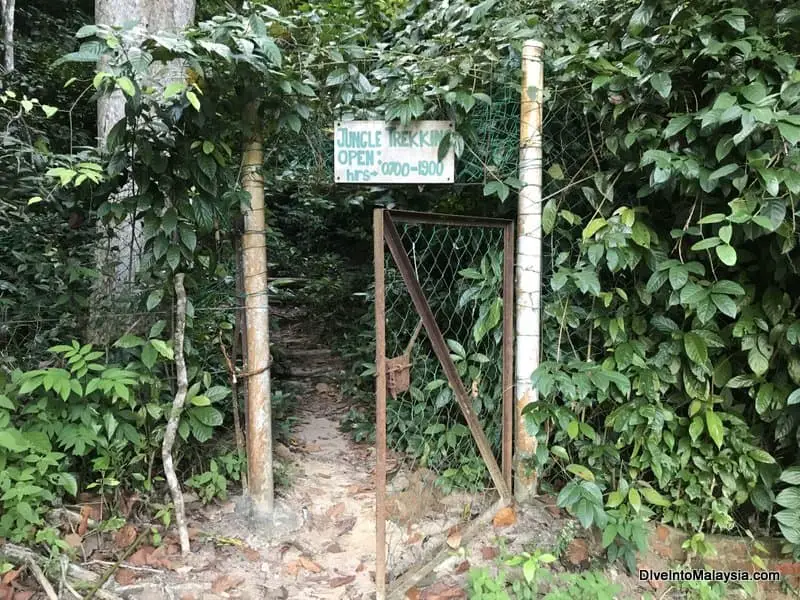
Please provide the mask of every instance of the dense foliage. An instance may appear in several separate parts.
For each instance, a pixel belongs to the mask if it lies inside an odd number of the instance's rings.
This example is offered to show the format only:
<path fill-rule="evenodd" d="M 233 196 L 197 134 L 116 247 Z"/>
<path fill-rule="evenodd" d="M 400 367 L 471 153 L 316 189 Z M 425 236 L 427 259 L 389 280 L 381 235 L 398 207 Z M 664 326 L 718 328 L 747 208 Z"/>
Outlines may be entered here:
<path fill-rule="evenodd" d="M 197 394 L 224 384 L 224 373 L 210 372 L 219 341 L 230 343 L 232 292 L 232 259 L 225 235 L 247 198 L 236 187 L 240 143 L 248 131 L 245 109 L 258 104 L 269 141 L 264 172 L 269 182 L 271 259 L 279 275 L 305 281 L 292 292 L 322 315 L 346 315 L 353 326 L 334 329 L 339 344 L 355 366 L 345 390 L 372 405 L 372 354 L 369 276 L 369 207 L 377 205 L 512 217 L 518 132 L 519 74 L 521 40 L 538 36 L 546 46 L 545 203 L 543 217 L 548 249 L 543 364 L 533 377 L 542 400 L 529 410 L 528 425 L 540 440 L 535 463 L 543 482 L 583 524 L 600 526 L 611 558 L 623 558 L 630 567 L 645 538 L 644 519 L 655 518 L 697 531 L 752 528 L 780 532 L 793 547 L 800 547 L 800 407 L 800 345 L 795 206 L 800 190 L 800 94 L 798 10 L 784 2 L 751 3 L 740 0 L 602 2 L 484 0 L 453 2 L 318 3 L 239 15 L 205 7 L 216 16 L 181 35 L 140 36 L 134 31 L 86 26 L 79 33 L 82 46 L 55 71 L 76 83 L 55 87 L 40 70 L 27 72 L 37 81 L 3 82 L 4 165 L 0 173 L 2 192 L 0 290 L 2 362 L 8 369 L 4 431 L 23 431 L 20 397 L 32 397 L 32 407 L 89 395 L 100 423 L 123 440 L 124 423 L 161 418 L 148 412 L 149 396 L 138 396 L 123 416 L 114 395 L 50 364 L 46 348 L 84 337 L 92 282 L 100 278 L 93 259 L 93 222 L 112 225 L 132 215 L 144 223 L 146 256 L 133 303 L 143 317 L 97 369 L 131 372 L 132 383 L 159 367 L 170 382 L 168 322 L 154 333 L 151 328 L 170 308 L 170 279 L 175 271 L 187 272 L 192 305 L 189 352 Z M 449 118 L 457 129 L 446 141 L 459 155 L 460 183 L 454 187 L 334 189 L 329 182 L 330 122 L 337 116 L 396 119 Z M 398 448 L 427 459 L 446 446 L 439 468 L 452 474 L 449 484 L 470 487 L 479 479 L 474 451 L 454 452 L 463 429 L 434 381 L 417 384 L 423 410 L 407 415 L 402 401 L 389 416 L 409 434 L 396 438 Z M 88 148 L 93 138 L 90 98 L 115 91 L 126 98 L 127 116 L 113 131 L 105 155 Z M 164 87 L 150 78 L 150 63 L 180 58 L 191 71 Z M 32 448 L 3 444 L 16 474 L 24 473 L 19 452 L 53 453 L 71 449 L 58 437 Z M 450 345 L 463 364 L 484 352 L 488 337 L 465 336 Z M 454 303 L 492 274 L 478 260 L 461 279 Z M 370 436 L 369 410 L 346 421 L 362 439 Z M 209 438 L 213 424 L 189 417 L 188 426 L 198 440 Z M 221 462 L 194 484 L 214 491 Z M 110 61 L 97 75 L 81 68 L 102 57 Z M 72 480 L 53 477 L 43 489 L 69 488 Z M 120 203 L 107 200 L 125 186 L 135 191 Z M 20 72 L 42 63 L 21 53 Z M 25 508 L 7 519 L 39 518 Z M 86 451 L 101 460 L 100 441 Z M 130 439 L 132 456 L 148 456 Z M 40 386 L 20 391 L 26 376 Z M 57 26 L 32 9 L 47 29 Z"/>

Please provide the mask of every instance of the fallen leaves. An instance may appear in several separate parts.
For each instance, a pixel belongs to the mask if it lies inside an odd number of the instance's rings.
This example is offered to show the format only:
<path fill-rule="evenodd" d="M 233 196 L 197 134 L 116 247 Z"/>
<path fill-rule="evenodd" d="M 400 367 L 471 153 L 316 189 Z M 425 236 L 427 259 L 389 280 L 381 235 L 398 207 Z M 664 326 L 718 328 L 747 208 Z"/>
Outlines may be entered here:
<path fill-rule="evenodd" d="M 21 568 L 17 569 L 10 570 L 3 575 L 2 582 L 3 586 L 9 586 L 16 579 L 17 579 L 21 572 Z"/>
<path fill-rule="evenodd" d="M 421 600 L 421 593 L 419 589 L 415 587 L 412 587 L 406 591 L 405 600 Z"/>
<path fill-rule="evenodd" d="M 486 546 L 481 549 L 481 555 L 484 560 L 493 560 L 498 556 L 499 552 L 495 547 Z"/>
<path fill-rule="evenodd" d="M 497 528 L 510 526 L 516 523 L 516 514 L 513 507 L 504 507 L 493 517 L 493 526 Z"/>
<path fill-rule="evenodd" d="M 321 566 L 309 558 L 301 555 L 295 560 L 289 562 L 285 568 L 286 573 L 291 576 L 297 576 L 302 568 L 303 569 L 311 573 L 319 573 L 323 570 Z"/>
<path fill-rule="evenodd" d="M 326 514 L 329 519 L 335 520 L 342 516 L 345 510 L 345 505 L 342 501 L 332 506 L 327 510 Z"/>
<path fill-rule="evenodd" d="M 464 560 L 466 561 L 463 561 L 456 567 L 455 572 L 457 574 L 462 574 L 468 571 L 469 571 L 471 565 L 470 565 L 469 561 Z"/>
<path fill-rule="evenodd" d="M 356 575 L 348 575 L 350 576 L 345 576 L 333 578 L 329 581 L 330 588 L 337 588 L 352 583 L 356 579 Z"/>
<path fill-rule="evenodd" d="M 137 577 L 136 571 L 122 567 L 116 571 L 115 576 L 115 581 L 119 584 L 124 586 L 133 584 Z"/>
<path fill-rule="evenodd" d="M 322 567 L 310 559 L 301 555 L 298 559 L 298 563 L 299 562 L 303 568 L 312 573 L 318 573 L 322 571 Z"/>
<path fill-rule="evenodd" d="M 344 552 L 344 551 L 338 543 L 332 543 L 334 544 L 330 544 L 326 549 L 326 552 L 332 554 L 336 554 Z"/>
<path fill-rule="evenodd" d="M 137 539 L 138 535 L 136 528 L 129 524 L 123 527 L 114 534 L 114 542 L 118 549 L 126 549 Z"/>
<path fill-rule="evenodd" d="M 83 540 L 82 536 L 76 533 L 71 533 L 64 536 L 64 541 L 72 548 L 77 548 L 81 546 Z"/>
<path fill-rule="evenodd" d="M 245 579 L 243 576 L 226 575 L 222 575 L 213 581 L 211 588 L 212 593 L 220 594 L 237 587 L 243 583 Z"/>
<path fill-rule="evenodd" d="M 582 568 L 587 566 L 590 562 L 590 557 L 589 548 L 586 540 L 580 539 L 574 539 L 568 545 L 564 553 L 563 562 L 567 565 L 576 568 Z"/>
<path fill-rule="evenodd" d="M 248 546 L 245 546 L 242 551 L 245 556 L 248 560 L 252 562 L 256 562 L 261 561 L 262 557 L 260 552 Z"/>
<path fill-rule="evenodd" d="M 131 555 L 128 560 L 129 564 L 136 566 L 149 566 L 154 568 L 158 568 L 174 570 L 174 564 L 167 555 L 169 550 L 164 546 L 157 548 L 150 546 L 142 546 Z"/>
<path fill-rule="evenodd" d="M 448 533 L 447 537 L 446 542 L 449 547 L 453 549 L 456 549 L 461 546 L 462 536 L 460 529 L 456 526 L 453 526 Z"/>

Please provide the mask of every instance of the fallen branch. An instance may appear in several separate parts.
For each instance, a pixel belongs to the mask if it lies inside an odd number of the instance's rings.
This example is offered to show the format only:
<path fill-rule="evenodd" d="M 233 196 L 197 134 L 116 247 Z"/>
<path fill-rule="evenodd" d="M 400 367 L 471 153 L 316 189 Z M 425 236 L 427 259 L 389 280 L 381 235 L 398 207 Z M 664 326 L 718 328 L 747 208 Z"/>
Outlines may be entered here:
<path fill-rule="evenodd" d="M 0 557 L 4 557 L 17 564 L 22 564 L 30 561 L 42 568 L 47 567 L 48 560 L 26 548 L 6 542 L 0 545 Z M 97 582 L 99 576 L 95 573 L 71 563 L 69 563 L 66 568 L 67 577 L 76 582 L 80 582 L 84 584 L 93 584 Z M 95 595 L 99 600 L 122 600 L 122 598 L 116 594 L 106 590 L 98 589 Z M 78 598 L 83 599 L 79 594 L 75 593 Z"/>
<path fill-rule="evenodd" d="M 109 578 L 119 569 L 121 564 L 131 556 L 135 550 L 147 536 L 150 532 L 148 528 L 144 528 L 131 545 L 126 550 L 118 560 L 108 569 L 104 573 L 90 590 L 84 600 L 92 600 Z"/>
<path fill-rule="evenodd" d="M 405 597 L 406 591 L 416 584 L 434 570 L 443 562 L 452 555 L 453 550 L 444 542 L 441 546 L 432 548 L 421 561 L 421 566 L 415 570 L 407 572 L 392 584 L 386 595 L 388 600 L 399 600 Z M 461 537 L 461 546 L 465 545 L 475 537 L 497 513 L 500 509 L 512 505 L 509 500 L 501 499 L 496 502 L 486 511 L 477 517 L 463 529 Z"/>
<path fill-rule="evenodd" d="M 42 570 L 34 560 L 30 559 L 27 562 L 28 567 L 46 595 L 48 596 L 49 600 L 59 600 L 59 597 L 51 583 L 47 578 Z"/>
<path fill-rule="evenodd" d="M 184 273 L 176 273 L 174 282 L 176 297 L 176 319 L 174 353 L 178 386 L 164 435 L 162 446 L 162 462 L 175 509 L 175 519 L 178 530 L 182 555 L 187 556 L 191 550 L 186 522 L 183 496 L 174 468 L 172 453 L 181 414 L 186 399 L 188 387 L 188 379 L 184 353 L 184 336 L 186 321 L 187 298 L 183 283 Z"/>

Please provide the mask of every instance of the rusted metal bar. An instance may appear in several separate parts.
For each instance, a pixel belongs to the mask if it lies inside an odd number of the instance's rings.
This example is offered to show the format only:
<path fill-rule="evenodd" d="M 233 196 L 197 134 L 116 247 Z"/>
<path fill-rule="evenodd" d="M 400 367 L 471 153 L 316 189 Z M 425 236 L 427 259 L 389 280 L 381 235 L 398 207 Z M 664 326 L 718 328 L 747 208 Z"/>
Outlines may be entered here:
<path fill-rule="evenodd" d="M 391 210 L 390 213 L 393 221 L 414 224 L 444 225 L 474 227 L 484 227 L 499 228 L 506 227 L 509 221 L 504 219 L 458 215 L 436 214 L 411 211 Z"/>
<path fill-rule="evenodd" d="M 375 209 L 373 215 L 375 300 L 376 362 L 376 466 L 375 470 L 376 484 L 376 568 L 375 572 L 376 592 L 376 600 L 385 600 L 386 596 L 386 422 L 387 381 L 385 347 L 386 343 L 385 296 L 384 225 L 384 209 Z"/>
<path fill-rule="evenodd" d="M 472 407 L 469 396 L 450 356 L 450 352 L 421 287 L 409 258 L 402 245 L 402 241 L 391 216 L 387 210 L 384 214 L 384 234 L 386 242 L 408 290 L 415 307 L 421 318 L 432 347 L 440 362 L 457 401 L 494 483 L 502 499 L 510 499 L 510 490 L 497 463 L 489 442 Z"/>
<path fill-rule="evenodd" d="M 502 412 L 503 423 L 502 434 L 502 469 L 504 478 L 509 488 L 512 489 L 512 461 L 514 405 L 514 270 L 514 222 L 509 222 L 504 229 L 503 256 L 503 329 Z"/>

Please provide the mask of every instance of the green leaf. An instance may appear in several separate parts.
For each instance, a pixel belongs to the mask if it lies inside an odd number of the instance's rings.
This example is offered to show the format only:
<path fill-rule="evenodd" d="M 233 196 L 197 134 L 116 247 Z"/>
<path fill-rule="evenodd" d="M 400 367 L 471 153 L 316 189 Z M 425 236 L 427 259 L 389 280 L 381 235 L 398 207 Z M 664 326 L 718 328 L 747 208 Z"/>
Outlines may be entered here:
<path fill-rule="evenodd" d="M 687 356 L 694 362 L 698 364 L 703 365 L 708 361 L 708 350 L 705 340 L 699 335 L 693 332 L 689 332 L 684 337 L 684 345 Z"/>
<path fill-rule="evenodd" d="M 793 466 L 786 469 L 781 473 L 780 477 L 780 481 L 784 482 L 791 485 L 800 485 L 800 466 Z"/>
<path fill-rule="evenodd" d="M 146 304 L 147 310 L 150 311 L 160 304 L 163 297 L 164 293 L 163 289 L 157 289 L 150 293 L 147 299 Z"/>
<path fill-rule="evenodd" d="M 750 102 L 754 104 L 761 102 L 767 95 L 767 88 L 763 83 L 756 81 L 744 87 L 740 91 L 741 95 Z"/>
<path fill-rule="evenodd" d="M 179 264 L 181 255 L 178 246 L 170 246 L 167 252 L 166 256 L 166 260 L 172 270 L 175 271 Z"/>
<path fill-rule="evenodd" d="M 564 173 L 561 166 L 557 163 L 550 166 L 547 170 L 548 175 L 555 180 L 564 180 Z"/>
<path fill-rule="evenodd" d="M 654 5 L 647 2 L 642 2 L 632 15 L 628 25 L 628 30 L 631 35 L 638 36 L 649 23 L 653 15 L 655 9 Z"/>
<path fill-rule="evenodd" d="M 466 351 L 462 345 L 458 342 L 456 340 L 448 339 L 447 344 L 452 351 L 460 357 L 466 357 Z"/>
<path fill-rule="evenodd" d="M 140 358 L 142 362 L 148 369 L 152 369 L 156 362 L 158 357 L 158 353 L 154 346 L 148 343 L 143 347 Z M 87 387 L 87 395 L 89 392 L 89 387 Z"/>
<path fill-rule="evenodd" d="M 776 496 L 775 501 L 777 504 L 785 508 L 795 510 L 800 508 L 800 488 L 791 487 L 783 490 Z"/>
<path fill-rule="evenodd" d="M 690 249 L 693 251 L 700 251 L 709 249 L 718 246 L 722 241 L 717 237 L 709 237 L 698 242 L 692 245 Z"/>
<path fill-rule="evenodd" d="M 737 171 L 739 167 L 737 164 L 727 164 L 712 172 L 709 176 L 709 180 L 714 180 L 722 178 L 727 176 Z"/>
<path fill-rule="evenodd" d="M 196 248 L 197 242 L 197 237 L 194 231 L 186 227 L 180 227 L 179 233 L 181 240 L 184 245 L 190 252 L 194 252 Z"/>
<path fill-rule="evenodd" d="M 174 360 L 174 353 L 173 349 L 169 347 L 165 341 L 157 339 L 150 339 L 149 342 L 161 356 L 170 360 Z"/>
<path fill-rule="evenodd" d="M 667 99 L 671 93 L 672 85 L 671 79 L 668 73 L 664 72 L 659 72 L 650 77 L 650 83 L 654 89 L 662 98 Z"/>
<path fill-rule="evenodd" d="M 692 420 L 689 429 L 690 438 L 694 443 L 702 433 L 705 427 L 705 424 L 700 416 L 695 416 Z"/>
<path fill-rule="evenodd" d="M 715 246 L 715 251 L 718 257 L 724 264 L 728 266 L 732 266 L 736 264 L 737 260 L 737 255 L 736 251 L 733 246 L 727 244 Z"/>
<path fill-rule="evenodd" d="M 595 481 L 595 476 L 589 469 L 584 466 L 576 464 L 571 464 L 566 467 L 567 471 L 577 476 L 586 481 Z"/>
<path fill-rule="evenodd" d="M 590 238 L 600 230 L 608 224 L 604 218 L 600 217 L 592 220 L 588 224 L 582 233 L 583 240 L 586 240 Z"/>
<path fill-rule="evenodd" d="M 791 393 L 788 397 L 786 403 L 791 406 L 792 405 L 800 404 L 800 387 Z"/>
<path fill-rule="evenodd" d="M 761 449 L 757 448 L 750 451 L 749 455 L 754 461 L 765 464 L 775 464 L 775 459 L 767 452 Z"/>
<path fill-rule="evenodd" d="M 720 312 L 732 318 L 736 317 L 738 310 L 736 304 L 729 296 L 720 294 L 715 294 L 711 293 L 711 300 Z"/>
<path fill-rule="evenodd" d="M 720 418 L 713 410 L 707 410 L 705 414 L 706 424 L 707 429 L 710 436 L 719 449 L 723 446 L 724 433 L 724 429 Z"/>
<path fill-rule="evenodd" d="M 724 135 L 718 142 L 715 151 L 715 156 L 717 161 L 720 162 L 729 154 L 734 147 L 733 138 L 731 135 Z"/>
<path fill-rule="evenodd" d="M 745 295 L 745 290 L 741 285 L 733 281 L 727 280 L 720 280 L 712 285 L 711 291 L 715 294 L 724 294 L 736 296 L 741 296 Z"/>
<path fill-rule="evenodd" d="M 622 492 L 617 489 L 609 494 L 607 502 L 607 506 L 610 508 L 615 508 L 621 504 L 624 500 L 624 496 Z"/>
<path fill-rule="evenodd" d="M 29 449 L 29 443 L 21 433 L 15 429 L 4 429 L 0 431 L 0 447 L 2 447 L 13 452 L 23 453 Z"/>
<path fill-rule="evenodd" d="M 143 339 L 138 336 L 131 334 L 125 334 L 114 343 L 114 347 L 122 348 L 125 349 L 137 347 L 142 345 L 145 343 Z"/>
<path fill-rule="evenodd" d="M 47 118 L 51 117 L 58 112 L 57 108 L 46 104 L 42 104 L 41 107 Z"/>
<path fill-rule="evenodd" d="M 127 95 L 132 98 L 135 94 L 135 87 L 132 81 L 127 77 L 121 77 L 116 80 L 117 86 Z"/>
<path fill-rule="evenodd" d="M 641 492 L 647 502 L 651 504 L 656 506 L 667 507 L 671 505 L 671 502 L 665 498 L 658 492 L 654 489 L 646 487 L 641 488 Z"/>
<path fill-rule="evenodd" d="M 628 501 L 631 506 L 637 514 L 641 508 L 641 498 L 639 492 L 635 488 L 631 487 L 628 492 Z"/>
<path fill-rule="evenodd" d="M 164 92 L 164 98 L 168 99 L 180 93 L 185 89 L 186 85 L 183 81 L 176 81 L 170 83 L 165 87 Z"/>
<path fill-rule="evenodd" d="M 188 91 L 186 94 L 186 98 L 195 109 L 195 110 L 199 112 L 201 108 L 200 102 L 196 94 L 192 91 Z"/>
<path fill-rule="evenodd" d="M 800 125 L 790 123 L 783 121 L 779 121 L 777 124 L 778 129 L 782 137 L 791 145 L 797 145 L 800 141 Z"/>
<path fill-rule="evenodd" d="M 649 248 L 651 239 L 650 232 L 646 225 L 638 221 L 634 223 L 632 230 L 632 239 L 639 245 L 646 248 Z"/>
<path fill-rule="evenodd" d="M 63 472 L 58 474 L 58 479 L 59 483 L 64 490 L 70 495 L 74 497 L 78 495 L 78 486 L 76 478 L 70 473 Z"/>
<path fill-rule="evenodd" d="M 671 119 L 665 129 L 663 135 L 665 139 L 673 136 L 685 129 L 693 121 L 693 115 L 685 114 Z"/>
<path fill-rule="evenodd" d="M 542 227 L 544 234 L 549 235 L 554 229 L 557 216 L 557 206 L 554 199 L 551 199 L 546 202 L 542 212 Z"/>
<path fill-rule="evenodd" d="M 190 409 L 193 416 L 203 424 L 209 427 L 216 427 L 222 424 L 223 420 L 223 416 L 222 413 L 212 406 L 206 406 L 202 407 L 194 407 Z"/>

